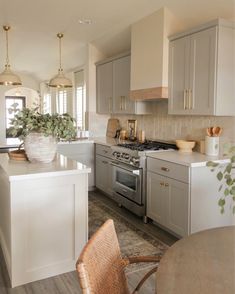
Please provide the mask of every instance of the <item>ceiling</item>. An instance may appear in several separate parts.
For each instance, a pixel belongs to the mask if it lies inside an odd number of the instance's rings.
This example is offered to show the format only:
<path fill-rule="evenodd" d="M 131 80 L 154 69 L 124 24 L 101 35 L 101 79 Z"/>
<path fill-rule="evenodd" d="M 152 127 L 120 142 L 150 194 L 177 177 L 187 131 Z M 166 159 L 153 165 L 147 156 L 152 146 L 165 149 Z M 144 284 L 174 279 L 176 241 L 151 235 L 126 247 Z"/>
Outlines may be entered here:
<path fill-rule="evenodd" d="M 9 37 L 10 63 L 14 71 L 30 74 L 36 79 L 40 81 L 47 80 L 57 73 L 59 58 L 57 32 L 64 32 L 64 37 L 62 40 L 62 66 L 66 72 L 83 65 L 86 58 L 86 46 L 90 41 L 108 56 L 114 55 L 130 48 L 130 25 L 134 22 L 164 6 L 166 6 L 182 23 L 184 28 L 188 28 L 212 19 L 219 17 L 235 21 L 235 0 L 177 0 L 173 1 L 167 0 L 55 0 L 0 0 L 0 23 L 1 27 L 6 24 L 11 26 Z M 5 62 L 5 33 L 0 29 L 0 70 L 3 69 Z M 78 23 L 80 19 L 90 19 L 94 22 L 90 25 L 82 25 Z"/>

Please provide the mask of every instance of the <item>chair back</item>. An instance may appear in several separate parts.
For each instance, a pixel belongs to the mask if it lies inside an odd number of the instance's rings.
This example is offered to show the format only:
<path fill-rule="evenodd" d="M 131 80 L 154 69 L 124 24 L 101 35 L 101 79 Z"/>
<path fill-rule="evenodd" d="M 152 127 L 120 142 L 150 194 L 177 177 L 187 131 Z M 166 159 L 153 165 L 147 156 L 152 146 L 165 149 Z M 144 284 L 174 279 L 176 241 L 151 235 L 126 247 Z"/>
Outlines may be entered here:
<path fill-rule="evenodd" d="M 108 219 L 97 231 L 88 242 L 81 253 L 76 265 L 80 284 L 83 294 L 129 294 L 127 283 L 124 271 L 125 266 L 122 260 L 120 249 L 113 221 Z"/>

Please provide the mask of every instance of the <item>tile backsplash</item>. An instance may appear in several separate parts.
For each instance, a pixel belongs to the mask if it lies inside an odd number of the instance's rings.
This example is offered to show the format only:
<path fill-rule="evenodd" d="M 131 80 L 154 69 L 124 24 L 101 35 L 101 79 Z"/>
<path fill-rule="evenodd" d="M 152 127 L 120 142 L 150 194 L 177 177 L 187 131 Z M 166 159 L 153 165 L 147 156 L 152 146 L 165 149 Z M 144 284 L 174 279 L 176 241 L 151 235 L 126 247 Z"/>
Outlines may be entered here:
<path fill-rule="evenodd" d="M 168 105 L 166 101 L 159 102 L 153 102 L 153 115 L 113 115 L 113 117 L 117 117 L 120 121 L 122 128 L 127 128 L 127 119 L 137 119 L 137 130 L 144 130 L 146 135 L 147 139 L 171 140 L 180 139 L 192 139 L 197 141 L 204 140 L 206 133 L 206 128 L 210 126 L 219 126 L 223 128 L 223 132 L 221 138 L 221 142 L 235 142 L 235 117 L 225 117 L 203 116 L 188 116 L 168 115 Z"/>

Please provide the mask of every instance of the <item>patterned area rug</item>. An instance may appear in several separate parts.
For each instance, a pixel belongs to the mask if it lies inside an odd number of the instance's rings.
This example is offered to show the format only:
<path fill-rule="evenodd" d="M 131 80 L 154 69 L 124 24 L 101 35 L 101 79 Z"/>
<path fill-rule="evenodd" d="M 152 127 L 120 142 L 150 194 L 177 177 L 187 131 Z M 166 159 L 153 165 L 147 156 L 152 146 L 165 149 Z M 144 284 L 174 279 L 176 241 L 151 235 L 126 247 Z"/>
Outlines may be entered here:
<path fill-rule="evenodd" d="M 129 256 L 152 255 L 163 254 L 168 248 L 168 246 L 156 238 L 149 234 L 145 231 L 140 230 L 130 223 L 126 221 L 124 217 L 117 212 L 110 208 L 103 202 L 91 194 L 89 196 L 89 237 L 108 219 L 113 219 L 119 242 L 121 250 L 123 256 Z M 127 267 L 127 271 L 134 271 L 147 267 L 152 266 L 149 264 L 134 264 Z"/>

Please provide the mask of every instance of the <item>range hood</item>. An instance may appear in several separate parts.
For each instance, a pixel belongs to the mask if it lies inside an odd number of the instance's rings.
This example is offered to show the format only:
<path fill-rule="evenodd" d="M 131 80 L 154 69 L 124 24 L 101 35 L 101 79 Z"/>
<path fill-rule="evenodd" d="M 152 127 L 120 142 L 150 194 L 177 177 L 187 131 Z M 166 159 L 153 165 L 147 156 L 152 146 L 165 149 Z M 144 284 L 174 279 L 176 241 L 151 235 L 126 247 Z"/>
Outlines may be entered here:
<path fill-rule="evenodd" d="M 130 98 L 134 100 L 141 100 L 164 99 L 168 99 L 168 47 L 169 45 L 168 36 L 173 34 L 179 30 L 180 26 L 178 21 L 167 8 L 163 7 L 161 9 L 133 24 L 131 30 L 131 73 Z"/>

